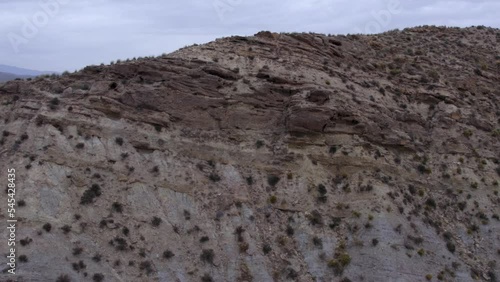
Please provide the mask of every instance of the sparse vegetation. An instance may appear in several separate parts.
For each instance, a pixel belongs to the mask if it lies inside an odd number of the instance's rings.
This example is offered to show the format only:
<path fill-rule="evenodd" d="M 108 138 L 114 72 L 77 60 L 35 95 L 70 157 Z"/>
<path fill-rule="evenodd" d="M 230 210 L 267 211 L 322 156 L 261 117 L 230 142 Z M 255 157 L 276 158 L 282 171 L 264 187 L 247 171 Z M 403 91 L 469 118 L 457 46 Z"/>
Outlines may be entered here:
<path fill-rule="evenodd" d="M 115 140 L 116 144 L 119 144 L 117 145 L 122 146 L 124 142 L 123 138 L 121 137 L 116 137 Z"/>
<path fill-rule="evenodd" d="M 161 218 L 155 216 L 155 218 L 154 216 L 151 222 L 152 226 L 157 227 L 161 224 L 162 220 Z"/>
<path fill-rule="evenodd" d="M 213 173 L 209 175 L 209 179 L 213 182 L 219 182 L 221 180 L 220 176 L 214 173 Z"/>
<path fill-rule="evenodd" d="M 267 179 L 269 185 L 274 187 L 280 180 L 280 178 L 278 176 L 274 175 L 269 175 Z"/>
<path fill-rule="evenodd" d="M 215 254 L 213 250 L 211 249 L 204 249 L 200 255 L 200 260 L 203 262 L 213 264 L 213 261 L 215 257 Z"/>
<path fill-rule="evenodd" d="M 123 206 L 122 204 L 118 202 L 114 202 L 112 205 L 112 209 L 114 212 L 121 213 L 123 212 Z"/>
<path fill-rule="evenodd" d="M 53 226 L 49 223 L 45 223 L 47 224 L 44 224 L 42 228 L 47 232 L 47 233 L 51 231 L 52 227 Z"/>
<path fill-rule="evenodd" d="M 93 203 L 94 199 L 102 195 L 101 190 L 101 189 L 99 185 L 97 184 L 93 184 L 90 188 L 85 191 L 82 196 L 79 204 L 86 205 Z"/>
<path fill-rule="evenodd" d="M 175 255 L 172 251 L 168 250 L 167 250 L 163 252 L 163 258 L 168 259 L 169 259 L 175 256 Z"/>

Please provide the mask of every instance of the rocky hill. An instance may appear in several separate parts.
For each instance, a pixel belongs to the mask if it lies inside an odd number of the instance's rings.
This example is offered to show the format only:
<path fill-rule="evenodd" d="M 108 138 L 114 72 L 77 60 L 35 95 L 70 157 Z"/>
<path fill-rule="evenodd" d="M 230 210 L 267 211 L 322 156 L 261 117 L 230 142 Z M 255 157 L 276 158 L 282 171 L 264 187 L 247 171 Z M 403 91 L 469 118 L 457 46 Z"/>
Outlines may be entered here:
<path fill-rule="evenodd" d="M 17 276 L 10 276 L 4 263 L 0 281 L 258 281 L 498 281 L 500 274 L 500 184 L 500 30 L 485 27 L 447 28 L 425 26 L 373 35 L 330 36 L 319 34 L 283 34 L 261 32 L 251 37 L 229 37 L 201 46 L 191 46 L 161 57 L 129 60 L 108 66 L 89 66 L 80 71 L 58 77 L 41 77 L 28 81 L 11 81 L 0 86 L 0 167 L 2 183 L 7 183 L 7 169 L 16 169 Z M 0 207 L 0 220 L 7 221 L 7 200 Z M 1 237 L 8 238 L 8 230 L 1 228 Z M 0 250 L 8 254 L 6 239 Z"/>

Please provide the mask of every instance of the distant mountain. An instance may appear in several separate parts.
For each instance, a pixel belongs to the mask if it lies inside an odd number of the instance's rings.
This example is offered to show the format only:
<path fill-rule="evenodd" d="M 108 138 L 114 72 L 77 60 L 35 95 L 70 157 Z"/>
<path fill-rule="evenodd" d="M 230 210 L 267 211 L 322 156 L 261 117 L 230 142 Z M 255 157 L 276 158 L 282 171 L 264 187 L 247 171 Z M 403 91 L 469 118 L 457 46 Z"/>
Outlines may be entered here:
<path fill-rule="evenodd" d="M 25 78 L 34 77 L 32 76 L 19 75 L 10 73 L 0 72 L 0 82 L 3 82 L 16 79 L 17 78 Z"/>
<path fill-rule="evenodd" d="M 17 67 L 13 66 L 4 65 L 0 64 L 0 72 L 12 74 L 16 75 L 29 76 L 35 76 L 47 74 L 52 74 L 57 72 L 51 71 L 42 71 L 27 69 Z"/>

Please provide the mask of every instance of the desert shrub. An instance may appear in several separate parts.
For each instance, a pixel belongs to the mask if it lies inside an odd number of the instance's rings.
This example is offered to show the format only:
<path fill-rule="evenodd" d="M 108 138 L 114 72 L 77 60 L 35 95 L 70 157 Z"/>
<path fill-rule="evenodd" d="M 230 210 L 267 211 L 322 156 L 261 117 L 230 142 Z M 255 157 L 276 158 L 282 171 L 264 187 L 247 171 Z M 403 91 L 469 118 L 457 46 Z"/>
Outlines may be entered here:
<path fill-rule="evenodd" d="M 50 232 L 52 228 L 51 224 L 49 223 L 45 223 L 47 224 L 44 224 L 42 228 L 47 232 Z"/>
<path fill-rule="evenodd" d="M 199 241 L 201 242 L 199 243 L 204 243 L 209 241 L 209 237 L 208 236 L 204 236 L 202 237 L 201 237 Z"/>
<path fill-rule="evenodd" d="M 60 104 L 60 102 L 58 98 L 56 97 L 52 99 L 51 99 L 49 103 L 50 103 L 51 106 L 56 106 Z"/>
<path fill-rule="evenodd" d="M 277 197 L 274 195 L 273 195 L 269 197 L 269 201 L 271 204 L 275 204 L 277 201 Z"/>
<path fill-rule="evenodd" d="M 312 240 L 313 244 L 318 247 L 322 247 L 323 246 L 322 239 L 316 236 L 314 236 Z"/>
<path fill-rule="evenodd" d="M 212 282 L 214 281 L 211 276 L 207 273 L 206 273 L 201 277 L 201 281 L 204 282 Z"/>
<path fill-rule="evenodd" d="M 112 210 L 116 212 L 121 213 L 123 212 L 123 206 L 122 204 L 118 202 L 114 202 L 112 205 Z"/>
<path fill-rule="evenodd" d="M 289 236 L 293 236 L 294 234 L 294 230 L 292 226 L 288 225 L 286 229 L 286 234 Z"/>
<path fill-rule="evenodd" d="M 447 244 L 446 245 L 448 250 L 452 253 L 454 253 L 456 249 L 455 245 L 451 242 L 447 242 Z"/>
<path fill-rule="evenodd" d="M 100 186 L 97 184 L 93 184 L 91 187 L 84 192 L 81 198 L 80 204 L 85 205 L 91 204 L 95 198 L 100 196 L 102 194 Z"/>
<path fill-rule="evenodd" d="M 432 198 L 428 198 L 425 203 L 426 205 L 427 206 L 431 208 L 436 208 L 437 205 L 436 204 L 435 200 Z"/>
<path fill-rule="evenodd" d="M 169 259 L 175 256 L 175 255 L 172 251 L 168 250 L 167 250 L 163 252 L 163 258 L 168 259 Z"/>
<path fill-rule="evenodd" d="M 270 245 L 271 244 L 266 243 L 264 244 L 262 249 L 264 254 L 267 254 L 272 251 L 272 249 Z"/>
<path fill-rule="evenodd" d="M 28 259 L 26 255 L 20 255 L 18 259 L 19 259 L 20 262 L 24 263 L 28 262 Z"/>
<path fill-rule="evenodd" d="M 28 238 L 22 239 L 20 241 L 21 246 L 26 246 L 30 244 L 33 240 L 31 238 L 27 237 Z"/>
<path fill-rule="evenodd" d="M 429 174 L 431 173 L 431 169 L 422 164 L 419 164 L 417 168 L 420 173 L 422 174 L 426 173 L 424 174 Z"/>
<path fill-rule="evenodd" d="M 151 223 L 154 227 L 158 227 L 161 224 L 162 220 L 161 218 L 154 216 L 151 222 Z"/>
<path fill-rule="evenodd" d="M 248 185 L 252 185 L 254 182 L 252 176 L 250 176 L 246 178 L 246 181 Z"/>
<path fill-rule="evenodd" d="M 256 140 L 256 146 L 258 149 L 264 146 L 264 142 L 262 140 L 258 140 L 257 142 Z"/>
<path fill-rule="evenodd" d="M 126 240 L 120 237 L 115 237 L 114 239 L 110 240 L 109 244 L 115 247 L 116 250 L 122 251 L 126 251 L 128 248 L 128 246 Z"/>
<path fill-rule="evenodd" d="M 278 176 L 274 175 L 269 175 L 267 179 L 269 185 L 273 186 L 274 187 L 280 180 L 280 178 Z"/>
<path fill-rule="evenodd" d="M 100 282 L 104 281 L 104 275 L 100 273 L 97 273 L 93 275 L 92 278 L 94 282 Z"/>
<path fill-rule="evenodd" d="M 96 262 L 96 263 L 101 261 L 102 257 L 101 255 L 97 253 L 98 254 L 95 254 L 92 258 L 93 261 Z"/>
<path fill-rule="evenodd" d="M 239 249 L 240 253 L 245 253 L 249 248 L 249 244 L 246 242 L 240 242 L 239 245 Z"/>
<path fill-rule="evenodd" d="M 348 253 L 343 252 L 342 253 L 338 253 L 336 254 L 336 258 L 329 261 L 328 264 L 329 267 L 333 268 L 336 274 L 341 274 L 344 270 L 350 263 L 351 262 L 351 258 Z"/>
<path fill-rule="evenodd" d="M 334 229 L 340 225 L 342 219 L 339 217 L 332 217 L 331 222 L 329 225 L 330 229 Z"/>
<path fill-rule="evenodd" d="M 213 173 L 209 175 L 209 179 L 213 182 L 217 182 L 221 180 L 220 176 L 214 173 Z"/>
<path fill-rule="evenodd" d="M 61 227 L 61 231 L 62 230 L 64 234 L 68 234 L 71 230 L 71 226 L 69 225 L 63 225 L 65 226 Z"/>
<path fill-rule="evenodd" d="M 191 219 L 191 215 L 189 211 L 188 210 L 184 210 L 183 213 L 185 220 L 189 220 Z"/>
<path fill-rule="evenodd" d="M 109 84 L 109 89 L 113 90 L 117 88 L 118 86 L 119 85 L 115 82 L 113 82 Z"/>
<path fill-rule="evenodd" d="M 337 151 L 337 147 L 335 146 L 331 146 L 329 149 L 329 153 L 331 154 L 335 154 Z"/>
<path fill-rule="evenodd" d="M 200 260 L 206 263 L 214 264 L 213 263 L 213 262 L 215 255 L 213 250 L 211 249 L 204 249 L 200 255 Z"/>
<path fill-rule="evenodd" d="M 22 207 L 26 206 L 26 204 L 25 200 L 21 200 L 17 202 L 18 207 Z"/>
<path fill-rule="evenodd" d="M 317 225 L 321 226 L 323 224 L 323 220 L 321 214 L 316 209 L 309 214 L 308 213 L 307 217 L 312 225 Z"/>
<path fill-rule="evenodd" d="M 80 247 L 77 247 L 73 248 L 72 254 L 75 256 L 77 256 L 81 254 L 82 254 L 83 250 L 84 249 Z"/>
<path fill-rule="evenodd" d="M 77 149 L 83 149 L 85 145 L 83 144 L 85 143 L 78 143 L 76 146 Z"/>
<path fill-rule="evenodd" d="M 71 280 L 68 275 L 64 274 L 59 276 L 58 277 L 56 280 L 56 282 L 71 282 Z"/>
<path fill-rule="evenodd" d="M 124 142 L 123 138 L 121 137 L 116 137 L 115 140 L 116 144 L 119 144 L 117 145 L 122 146 Z"/>
<path fill-rule="evenodd" d="M 318 191 L 320 194 L 321 195 L 325 195 L 327 193 L 327 189 L 326 188 L 323 184 L 319 184 L 318 187 Z"/>
<path fill-rule="evenodd" d="M 154 272 L 152 265 L 150 261 L 144 261 L 139 264 L 139 268 L 141 271 L 145 271 L 148 275 Z"/>

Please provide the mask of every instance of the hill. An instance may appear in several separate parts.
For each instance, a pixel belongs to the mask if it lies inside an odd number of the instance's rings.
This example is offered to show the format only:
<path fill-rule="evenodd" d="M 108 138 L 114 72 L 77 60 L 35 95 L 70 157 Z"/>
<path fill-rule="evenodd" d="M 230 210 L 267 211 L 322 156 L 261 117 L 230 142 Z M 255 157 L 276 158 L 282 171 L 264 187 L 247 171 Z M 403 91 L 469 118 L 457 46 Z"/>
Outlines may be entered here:
<path fill-rule="evenodd" d="M 485 27 L 449 28 L 425 26 L 373 35 L 278 34 L 264 31 L 250 37 L 228 37 L 203 45 L 187 47 L 162 57 L 129 60 L 109 66 L 89 66 L 78 72 L 57 77 L 39 77 L 30 81 L 10 81 L 0 86 L 0 149 L 2 178 L 5 184 L 8 168 L 15 168 L 18 229 L 18 278 L 29 281 L 80 281 L 86 279 L 114 281 L 493 281 L 499 277 L 500 151 L 500 30 Z M 3 205 L 0 216 L 5 222 L 8 208 Z M 7 228 L 0 231 L 4 239 L 9 236 Z M 2 244 L 2 253 L 8 253 L 6 244 Z"/>

